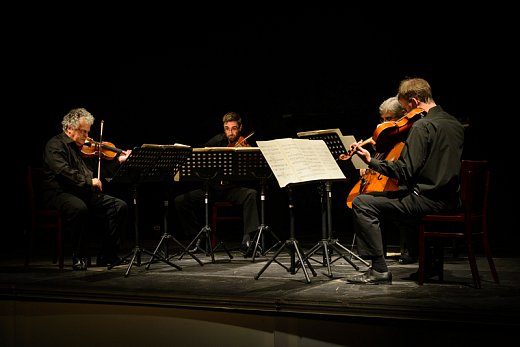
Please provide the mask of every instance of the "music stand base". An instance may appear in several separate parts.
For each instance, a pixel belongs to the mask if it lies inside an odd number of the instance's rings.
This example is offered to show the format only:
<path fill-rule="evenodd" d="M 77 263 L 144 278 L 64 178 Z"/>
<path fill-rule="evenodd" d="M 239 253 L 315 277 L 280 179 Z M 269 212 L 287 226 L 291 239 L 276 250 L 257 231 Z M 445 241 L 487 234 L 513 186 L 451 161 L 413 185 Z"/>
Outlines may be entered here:
<path fill-rule="evenodd" d="M 358 271 L 359 267 L 350 258 L 355 257 L 368 267 L 369 265 L 367 262 L 355 254 L 335 240 L 329 239 L 321 239 L 316 245 L 311 248 L 305 256 L 304 260 L 312 259 L 312 257 L 318 250 L 323 249 L 323 266 L 327 266 L 328 274 L 327 272 L 328 277 L 333 277 L 330 265 L 341 258 L 345 259 L 354 269 Z M 332 250 L 334 250 L 340 255 L 333 261 L 331 262 Z M 351 255 L 349 259 L 343 252 L 344 250 Z M 299 266 L 301 265 L 297 264 Z"/>
<path fill-rule="evenodd" d="M 225 251 L 231 260 L 233 257 L 222 241 L 218 242 L 214 249 L 212 246 L 212 237 L 211 239 L 212 231 L 208 224 L 207 226 L 203 227 L 199 232 L 192 240 L 186 248 L 184 252 L 180 255 L 179 259 L 182 259 L 186 253 L 190 254 L 193 257 L 198 261 L 200 265 L 204 264 L 190 251 L 191 247 L 195 246 L 197 250 L 203 252 L 207 255 L 211 257 L 211 262 L 214 263 L 216 262 L 214 254 L 217 249 L 222 246 Z M 197 244 L 198 239 L 202 237 L 203 235 L 205 239 L 205 250 Z"/>
<path fill-rule="evenodd" d="M 292 274 L 296 274 L 295 257 L 297 254 L 298 259 L 302 265 L 301 267 L 304 273 L 305 278 L 307 283 L 311 282 L 306 268 L 303 261 L 307 264 L 313 275 L 315 278 L 316 273 L 312 267 L 308 259 L 304 259 L 302 250 L 299 246 L 298 241 L 294 239 L 289 239 L 278 249 L 274 255 L 262 268 L 255 276 L 254 279 L 258 280 L 262 273 L 269 267 L 272 262 L 275 262 L 286 269 Z M 276 259 L 281 252 L 287 248 L 290 254 L 291 263 L 290 267 L 287 267 L 278 261 Z"/>
<path fill-rule="evenodd" d="M 113 264 L 108 267 L 109 270 L 125 261 L 131 256 L 127 269 L 125 273 L 124 277 L 128 277 L 129 274 L 134 264 L 138 266 L 142 266 L 141 257 L 142 253 L 147 254 L 152 257 L 157 258 L 157 260 L 161 261 L 179 270 L 183 270 L 181 267 L 171 262 L 159 255 L 155 255 L 151 252 L 138 246 L 135 246 L 134 249 L 119 261 Z"/>
<path fill-rule="evenodd" d="M 253 247 L 252 258 L 252 262 L 254 262 L 257 254 L 264 256 L 272 250 L 281 244 L 282 242 L 271 229 L 268 225 L 261 224 L 257 230 L 253 238 L 253 242 L 250 245 L 250 247 Z M 266 249 L 265 248 L 264 232 L 269 232 L 273 238 L 276 241 L 270 248 Z M 260 247 L 260 242 L 262 244 Z"/>
<path fill-rule="evenodd" d="M 166 247 L 165 256 L 164 254 L 163 258 L 169 261 L 174 255 L 169 257 L 167 245 L 163 244 L 168 240 L 171 240 L 180 247 L 183 251 L 183 252 L 187 252 L 191 256 L 198 262 L 202 265 L 202 263 L 199 259 L 189 252 L 186 249 L 177 239 L 170 234 L 165 232 L 162 236 L 160 241 L 156 247 L 154 251 L 152 256 L 148 262 L 146 269 L 149 269 L 151 264 L 155 262 L 155 258 L 157 258 L 160 247 L 163 245 Z"/>

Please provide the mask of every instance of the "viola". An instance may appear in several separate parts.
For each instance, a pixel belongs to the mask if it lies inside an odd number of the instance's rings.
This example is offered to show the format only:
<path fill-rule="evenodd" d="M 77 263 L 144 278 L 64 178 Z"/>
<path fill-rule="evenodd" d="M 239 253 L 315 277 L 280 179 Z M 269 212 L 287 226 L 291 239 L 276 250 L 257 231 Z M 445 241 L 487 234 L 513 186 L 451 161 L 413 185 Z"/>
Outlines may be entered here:
<path fill-rule="evenodd" d="M 115 147 L 113 143 L 106 141 L 102 141 L 101 144 L 97 141 L 95 141 L 89 137 L 88 137 L 81 149 L 81 152 L 84 157 L 92 157 L 101 156 L 101 158 L 109 160 L 113 160 L 117 155 L 123 152 L 123 150 Z"/>
<path fill-rule="evenodd" d="M 397 160 L 401 154 L 408 131 L 414 122 L 424 116 L 426 112 L 420 108 L 416 108 L 399 119 L 395 121 L 385 122 L 378 125 L 371 138 L 362 142 L 362 146 L 369 143 L 374 145 L 377 152 L 375 155 L 377 159 L 392 160 Z M 392 179 L 373 170 L 367 169 L 365 173 L 351 190 L 347 198 L 347 207 L 352 208 L 352 200 L 358 195 L 372 192 L 393 191 L 398 190 L 398 180 Z M 348 156 L 343 154 L 339 159 L 350 158 L 352 154 Z"/>
<path fill-rule="evenodd" d="M 420 108 L 415 108 L 404 116 L 394 121 L 389 121 L 378 124 L 371 138 L 365 140 L 360 143 L 360 146 L 364 146 L 371 143 L 379 153 L 385 153 L 391 150 L 397 142 L 404 141 L 410 128 L 415 121 L 423 117 L 427 112 Z M 344 153 L 339 156 L 340 160 L 349 160 L 354 153 L 350 153 L 344 154 Z"/>
<path fill-rule="evenodd" d="M 405 140 L 409 130 L 415 121 L 423 117 L 427 112 L 420 108 L 415 108 L 402 117 L 395 121 L 383 122 L 377 126 L 372 136 L 374 143 L 377 152 L 384 153 L 393 148 L 394 145 L 399 142 Z"/>

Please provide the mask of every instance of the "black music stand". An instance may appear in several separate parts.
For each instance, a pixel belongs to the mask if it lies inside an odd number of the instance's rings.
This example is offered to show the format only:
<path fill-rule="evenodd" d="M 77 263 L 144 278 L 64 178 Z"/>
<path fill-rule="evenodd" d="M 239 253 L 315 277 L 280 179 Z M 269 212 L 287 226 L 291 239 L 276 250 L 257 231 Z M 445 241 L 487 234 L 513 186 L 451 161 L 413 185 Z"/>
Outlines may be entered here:
<path fill-rule="evenodd" d="M 260 180 L 261 189 L 260 204 L 260 224 L 257 229 L 246 253 L 247 255 L 252 248 L 252 262 L 254 262 L 257 254 L 265 255 L 275 247 L 279 245 L 281 241 L 268 225 L 265 224 L 265 210 L 266 188 L 267 180 L 274 176 L 270 168 L 260 150 L 251 148 L 246 150 L 239 150 L 235 151 L 234 172 L 237 179 L 249 179 Z M 266 249 L 265 234 L 268 231 L 275 242 L 270 248 Z"/>
<path fill-rule="evenodd" d="M 336 239 L 332 239 L 332 234 L 331 191 L 332 182 L 328 180 L 321 181 L 320 191 L 322 211 L 322 239 L 305 254 L 305 259 L 311 258 L 319 249 L 323 249 L 323 260 L 322 265 L 327 266 L 328 272 L 328 276 L 332 278 L 331 263 L 331 250 L 336 250 L 339 256 L 336 260 L 343 258 L 357 270 L 359 270 L 358 266 L 351 261 L 353 256 L 368 267 L 370 264 L 343 245 Z M 306 132 L 299 132 L 297 135 L 302 138 L 307 138 L 313 140 L 323 140 L 334 158 L 339 158 L 341 154 L 345 154 L 348 152 L 343 142 L 341 132 L 337 129 L 330 129 L 328 130 L 322 130 Z M 344 252 L 350 254 L 350 258 L 346 257 Z"/>
<path fill-rule="evenodd" d="M 166 195 L 165 199 L 163 203 L 164 207 L 163 214 L 163 222 L 164 232 L 162 236 L 153 253 L 153 255 L 150 259 L 145 269 L 149 269 L 151 264 L 153 263 L 157 253 L 159 252 L 162 246 L 164 250 L 164 254 L 163 257 L 169 261 L 174 255 L 170 256 L 169 251 L 168 245 L 165 243 L 170 240 L 180 247 L 184 252 L 186 252 L 193 258 L 202 266 L 204 264 L 193 254 L 179 241 L 171 234 L 168 231 L 168 217 L 169 195 Z M 168 191 L 168 185 L 165 190 Z"/>
<path fill-rule="evenodd" d="M 321 183 L 320 191 L 322 210 L 322 239 L 305 254 L 305 259 L 312 259 L 312 257 L 318 250 L 323 249 L 323 258 L 322 265 L 326 264 L 328 271 L 328 276 L 332 278 L 331 264 L 341 258 L 345 259 L 347 262 L 357 270 L 359 270 L 358 266 L 351 261 L 353 256 L 367 266 L 370 266 L 370 264 L 340 243 L 335 239 L 332 238 L 332 224 L 331 201 L 331 181 L 325 181 Z M 332 250 L 335 250 L 340 256 L 333 261 L 331 261 Z M 345 254 L 345 252 L 351 255 L 349 259 Z"/>
<path fill-rule="evenodd" d="M 290 237 L 284 243 L 275 253 L 272 258 L 268 261 L 254 277 L 257 280 L 265 270 L 269 267 L 272 262 L 275 262 L 292 274 L 295 274 L 297 270 L 296 263 L 296 255 L 297 255 L 307 283 L 311 283 L 310 278 L 306 269 L 305 264 L 306 263 L 314 276 L 317 275 L 308 259 L 304 257 L 304 253 L 300 247 L 298 242 L 295 237 L 294 209 L 294 205 L 292 197 L 292 184 L 287 185 L 288 193 L 288 202 L 290 221 Z M 290 257 L 290 265 L 289 267 L 278 261 L 276 259 L 284 249 L 288 249 Z"/>
<path fill-rule="evenodd" d="M 171 177 L 173 177 L 192 150 L 190 147 L 178 147 L 174 145 L 150 145 L 144 144 L 140 147 L 137 147 L 133 149 L 131 154 L 114 175 L 112 181 L 128 183 L 132 184 L 133 197 L 135 221 L 135 248 L 119 261 L 108 267 L 110 269 L 131 258 L 127 269 L 124 276 L 127 277 L 133 265 L 141 266 L 141 255 L 144 253 L 177 269 L 182 271 L 181 267 L 171 262 L 159 254 L 155 254 L 145 249 L 140 246 L 138 212 L 138 187 L 140 183 L 165 181 Z"/>
<path fill-rule="evenodd" d="M 210 148 L 199 148 L 193 149 L 192 155 L 188 157 L 186 161 L 179 171 L 179 180 L 192 181 L 203 181 L 205 196 L 204 202 L 205 208 L 205 224 L 189 244 L 179 258 L 181 260 L 191 247 L 196 246 L 198 240 L 201 236 L 205 235 L 205 248 L 197 247 L 211 257 L 211 262 L 215 264 L 215 252 L 220 246 L 224 249 L 230 259 L 234 258 L 222 241 L 218 241 L 215 247 L 212 246 L 212 231 L 209 221 L 209 210 L 210 188 L 212 182 L 219 180 L 233 180 L 234 166 L 235 148 L 217 147 Z"/>

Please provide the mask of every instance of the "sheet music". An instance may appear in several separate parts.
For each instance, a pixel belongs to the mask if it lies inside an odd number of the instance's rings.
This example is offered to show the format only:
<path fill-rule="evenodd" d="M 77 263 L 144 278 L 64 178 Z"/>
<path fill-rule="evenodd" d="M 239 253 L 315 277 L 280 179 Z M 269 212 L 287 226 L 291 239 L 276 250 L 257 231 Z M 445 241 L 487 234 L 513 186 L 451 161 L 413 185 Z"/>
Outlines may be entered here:
<path fill-rule="evenodd" d="M 280 187 L 284 187 L 289 184 L 318 180 L 346 179 L 329 150 L 324 140 L 293 139 L 289 138 L 266 141 L 257 141 L 257 144 L 278 181 Z"/>
<path fill-rule="evenodd" d="M 158 144 L 142 144 L 141 148 L 190 148 L 191 146 L 178 143 L 174 143 L 176 144 L 166 144 L 162 145 Z"/>
<path fill-rule="evenodd" d="M 368 169 L 368 165 L 356 154 L 351 157 L 351 161 L 355 168 L 358 169 Z M 350 135 L 346 135 L 344 136 L 340 136 L 340 138 L 346 149 L 348 149 L 351 144 L 357 142 L 357 141 L 354 136 Z"/>
<path fill-rule="evenodd" d="M 220 151 L 230 151 L 236 152 L 236 151 L 240 152 L 242 151 L 246 152 L 250 151 L 251 152 L 257 151 L 260 149 L 257 147 L 204 147 L 200 148 L 196 148 L 193 150 L 199 152 Z"/>
<path fill-rule="evenodd" d="M 310 131 L 300 132 L 296 133 L 298 137 L 317 137 L 315 136 L 322 137 L 331 134 L 336 133 L 344 148 L 343 152 L 346 153 L 348 152 L 348 149 L 351 144 L 357 142 L 357 141 L 353 135 L 348 135 L 344 136 L 339 128 L 334 129 L 314 130 Z M 353 165 L 356 169 L 367 169 L 368 166 L 359 156 L 355 155 L 351 157 L 351 161 Z"/>

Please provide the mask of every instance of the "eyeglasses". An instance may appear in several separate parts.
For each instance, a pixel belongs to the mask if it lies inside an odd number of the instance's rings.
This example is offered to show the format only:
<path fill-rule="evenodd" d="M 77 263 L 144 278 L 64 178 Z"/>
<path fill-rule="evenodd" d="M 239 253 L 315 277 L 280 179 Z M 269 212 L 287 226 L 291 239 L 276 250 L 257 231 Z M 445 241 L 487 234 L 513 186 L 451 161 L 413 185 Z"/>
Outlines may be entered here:
<path fill-rule="evenodd" d="M 239 127 L 235 126 L 234 126 L 230 128 L 228 127 L 224 127 L 224 131 L 227 132 L 231 132 L 238 131 L 239 129 Z"/>
<path fill-rule="evenodd" d="M 74 129 L 77 131 L 82 134 L 87 135 L 89 134 L 89 130 L 81 129 L 77 128 L 79 129 Z"/>

